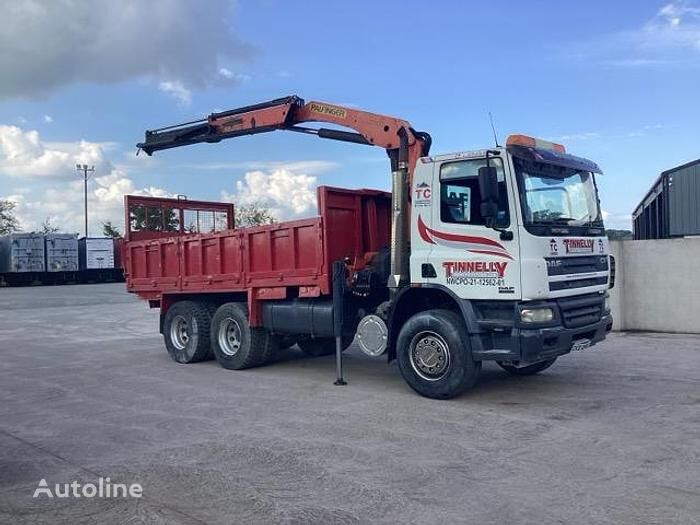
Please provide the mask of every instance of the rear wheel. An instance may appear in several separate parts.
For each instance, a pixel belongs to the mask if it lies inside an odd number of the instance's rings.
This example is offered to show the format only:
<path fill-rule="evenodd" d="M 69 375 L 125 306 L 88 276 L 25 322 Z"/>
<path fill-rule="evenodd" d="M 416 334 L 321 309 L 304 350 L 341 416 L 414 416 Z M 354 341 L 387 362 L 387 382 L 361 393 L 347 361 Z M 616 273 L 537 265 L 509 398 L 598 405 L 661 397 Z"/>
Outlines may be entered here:
<path fill-rule="evenodd" d="M 515 367 L 511 365 L 506 365 L 501 362 L 497 362 L 499 366 L 505 370 L 512 375 L 521 376 L 527 376 L 534 375 L 548 368 L 553 365 L 557 358 L 553 358 L 548 360 L 539 362 L 528 366 L 522 367 Z"/>
<path fill-rule="evenodd" d="M 473 360 L 466 328 L 460 316 L 450 310 L 432 310 L 418 313 L 411 317 L 402 327 L 397 340 L 397 358 L 400 371 L 405 381 L 418 393 L 429 398 L 446 399 L 460 395 L 475 384 L 481 369 L 481 363 Z"/>
<path fill-rule="evenodd" d="M 165 316 L 163 326 L 163 335 L 166 348 L 172 359 L 179 363 L 191 363 L 201 361 L 208 357 L 210 346 L 210 314 L 205 304 L 193 301 L 181 301 L 172 305 L 168 310 Z"/>
<path fill-rule="evenodd" d="M 298 345 L 305 354 L 314 357 L 319 357 L 329 355 L 335 353 L 335 338 L 314 338 L 308 337 L 306 338 L 300 338 L 297 342 Z M 354 338 L 349 336 L 343 336 L 342 341 L 342 350 L 345 351 L 352 343 Z"/>
<path fill-rule="evenodd" d="M 276 339 L 263 328 L 253 327 L 249 325 L 247 309 L 245 305 L 240 303 L 226 303 L 218 308 L 212 320 L 211 327 L 211 345 L 215 356 L 220 365 L 228 369 L 243 369 L 262 365 L 271 358 L 276 346 Z"/>

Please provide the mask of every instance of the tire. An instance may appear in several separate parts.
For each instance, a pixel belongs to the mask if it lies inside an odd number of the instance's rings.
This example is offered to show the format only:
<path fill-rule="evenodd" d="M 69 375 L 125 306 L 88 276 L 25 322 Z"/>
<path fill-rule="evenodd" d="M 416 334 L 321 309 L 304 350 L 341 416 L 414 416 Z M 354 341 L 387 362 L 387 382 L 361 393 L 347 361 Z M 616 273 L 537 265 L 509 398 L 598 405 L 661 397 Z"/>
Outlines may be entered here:
<path fill-rule="evenodd" d="M 262 365 L 269 361 L 276 348 L 276 339 L 263 328 L 249 326 L 247 307 L 240 303 L 225 303 L 218 308 L 211 322 L 211 345 L 215 357 L 221 366 L 228 369 L 239 370 Z"/>
<path fill-rule="evenodd" d="M 209 315 L 210 321 L 210 327 L 211 325 L 211 321 L 216 312 L 218 308 L 218 304 L 211 302 L 206 302 L 205 304 Z M 213 348 L 213 345 L 210 344 L 207 356 L 204 360 L 214 360 L 215 356 Z"/>
<path fill-rule="evenodd" d="M 531 376 L 543 371 L 553 365 L 557 358 L 546 360 L 527 366 L 518 368 L 511 365 L 507 365 L 497 361 L 497 364 L 511 375 L 520 376 Z"/>
<path fill-rule="evenodd" d="M 462 318 L 457 314 L 448 310 L 433 310 L 418 313 L 409 318 L 399 332 L 397 343 L 397 359 L 401 375 L 411 388 L 423 396 L 436 399 L 449 399 L 464 393 L 476 383 L 481 369 L 481 363 L 473 360 L 467 331 Z"/>
<path fill-rule="evenodd" d="M 306 354 L 312 357 L 319 357 L 334 354 L 335 352 L 335 338 L 314 338 L 308 337 L 306 338 L 300 338 L 297 343 L 301 350 Z M 344 351 L 352 344 L 354 337 L 347 336 L 343 336 L 342 341 L 342 351 Z"/>
<path fill-rule="evenodd" d="M 211 317 L 205 304 L 194 301 L 181 301 L 172 305 L 166 313 L 163 326 L 163 335 L 166 348 L 170 356 L 174 361 L 184 364 L 206 360 L 210 350 L 210 325 Z"/>

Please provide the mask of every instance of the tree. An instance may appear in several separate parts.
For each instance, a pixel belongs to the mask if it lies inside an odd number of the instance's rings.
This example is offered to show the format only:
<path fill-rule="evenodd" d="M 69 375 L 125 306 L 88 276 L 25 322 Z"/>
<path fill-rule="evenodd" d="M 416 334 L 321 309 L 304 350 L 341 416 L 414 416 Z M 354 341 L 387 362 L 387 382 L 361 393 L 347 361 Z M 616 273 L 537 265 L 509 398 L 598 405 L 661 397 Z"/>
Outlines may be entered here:
<path fill-rule="evenodd" d="M 180 219 L 179 210 L 172 208 L 156 206 L 152 206 L 132 205 L 129 210 L 130 222 L 130 231 L 155 231 L 178 232 L 180 229 Z"/>
<path fill-rule="evenodd" d="M 113 225 L 111 221 L 106 221 L 102 223 L 103 229 L 103 235 L 106 237 L 117 238 L 121 237 L 121 233 L 117 227 Z"/>
<path fill-rule="evenodd" d="M 235 228 L 257 226 L 267 224 L 273 224 L 277 222 L 277 220 L 272 213 L 270 209 L 259 202 L 255 202 L 247 205 L 241 205 L 234 208 Z"/>
<path fill-rule="evenodd" d="M 619 229 L 606 229 L 605 232 L 607 236 L 610 240 L 632 240 L 634 237 L 633 232 L 629 230 Z"/>
<path fill-rule="evenodd" d="M 0 235 L 3 235 L 15 232 L 20 230 L 19 222 L 14 214 L 14 209 L 17 205 L 13 202 L 8 200 L 0 200 Z"/>
<path fill-rule="evenodd" d="M 41 227 L 41 233 L 47 234 L 50 233 L 54 233 L 59 232 L 60 228 L 53 225 L 49 217 L 48 217 L 42 222 Z"/>

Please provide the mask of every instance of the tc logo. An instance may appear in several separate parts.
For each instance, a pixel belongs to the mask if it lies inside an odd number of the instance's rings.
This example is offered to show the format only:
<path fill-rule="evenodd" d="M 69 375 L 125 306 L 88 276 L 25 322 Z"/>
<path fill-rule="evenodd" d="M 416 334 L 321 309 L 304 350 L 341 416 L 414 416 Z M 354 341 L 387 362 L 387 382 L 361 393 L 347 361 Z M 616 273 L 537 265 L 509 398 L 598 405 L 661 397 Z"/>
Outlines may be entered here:
<path fill-rule="evenodd" d="M 426 183 L 424 182 L 417 185 L 415 190 L 416 194 L 416 200 L 429 200 L 431 197 L 431 187 Z"/>

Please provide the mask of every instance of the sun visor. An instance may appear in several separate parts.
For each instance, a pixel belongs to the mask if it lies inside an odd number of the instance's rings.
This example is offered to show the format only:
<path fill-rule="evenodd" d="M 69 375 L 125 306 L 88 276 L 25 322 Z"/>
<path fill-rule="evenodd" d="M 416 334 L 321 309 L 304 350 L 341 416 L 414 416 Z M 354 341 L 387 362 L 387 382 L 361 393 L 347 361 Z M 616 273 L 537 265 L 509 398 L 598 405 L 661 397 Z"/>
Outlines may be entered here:
<path fill-rule="evenodd" d="M 583 171 L 589 171 L 595 173 L 602 174 L 600 167 L 594 162 L 584 158 L 552 150 L 521 146 L 509 146 L 507 149 L 510 154 L 516 157 L 531 161 L 560 166 Z"/>

